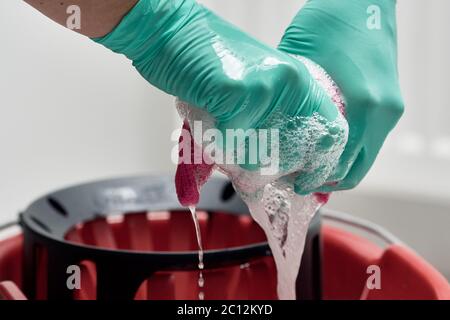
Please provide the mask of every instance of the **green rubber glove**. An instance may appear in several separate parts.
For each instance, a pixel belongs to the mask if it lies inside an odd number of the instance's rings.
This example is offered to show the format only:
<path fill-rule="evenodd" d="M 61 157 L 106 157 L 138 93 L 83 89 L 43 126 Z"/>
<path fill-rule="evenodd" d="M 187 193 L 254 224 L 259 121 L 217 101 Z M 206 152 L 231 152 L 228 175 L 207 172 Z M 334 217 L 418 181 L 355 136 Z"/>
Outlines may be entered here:
<path fill-rule="evenodd" d="M 193 0 L 140 0 L 113 31 L 104 37 L 93 40 L 118 53 L 125 54 L 146 80 L 160 89 L 208 112 L 215 119 L 215 126 L 221 130 L 230 129 L 250 129 L 269 128 L 274 124 L 269 121 L 275 113 L 281 114 L 295 126 L 299 126 L 298 121 L 315 115 L 318 120 L 329 132 L 322 133 L 318 146 L 324 149 L 329 149 L 345 140 L 348 128 L 346 123 L 334 123 L 340 114 L 331 100 L 311 76 L 305 65 L 295 58 L 285 53 L 261 43 L 217 16 Z M 296 168 L 297 164 L 292 164 L 292 152 L 285 148 L 281 161 L 282 170 L 288 171 Z M 284 141 L 285 146 L 290 141 Z"/>
<path fill-rule="evenodd" d="M 282 39 L 279 49 L 289 53 L 304 56 L 314 61 L 326 70 L 341 89 L 346 101 L 346 117 L 350 127 L 349 140 L 335 172 L 327 179 L 328 183 L 319 189 L 311 190 L 302 189 L 301 180 L 306 177 L 298 177 L 298 193 L 325 192 L 354 188 L 364 177 L 371 167 L 388 134 L 395 126 L 403 113 L 404 108 L 398 80 L 397 55 L 396 0 L 309 0 L 295 18 Z"/>

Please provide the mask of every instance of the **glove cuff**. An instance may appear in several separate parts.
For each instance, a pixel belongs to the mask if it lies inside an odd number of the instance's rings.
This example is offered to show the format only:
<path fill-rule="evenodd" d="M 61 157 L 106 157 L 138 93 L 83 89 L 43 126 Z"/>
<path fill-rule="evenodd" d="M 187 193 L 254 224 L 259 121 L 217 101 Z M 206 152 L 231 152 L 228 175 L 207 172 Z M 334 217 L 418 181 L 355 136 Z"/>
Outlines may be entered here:
<path fill-rule="evenodd" d="M 192 10 L 198 5 L 195 0 L 140 0 L 112 31 L 104 37 L 96 38 L 91 39 L 117 53 L 125 55 L 136 64 L 140 63 L 144 59 L 151 59 L 154 55 L 158 48 L 162 46 L 182 26 Z"/>

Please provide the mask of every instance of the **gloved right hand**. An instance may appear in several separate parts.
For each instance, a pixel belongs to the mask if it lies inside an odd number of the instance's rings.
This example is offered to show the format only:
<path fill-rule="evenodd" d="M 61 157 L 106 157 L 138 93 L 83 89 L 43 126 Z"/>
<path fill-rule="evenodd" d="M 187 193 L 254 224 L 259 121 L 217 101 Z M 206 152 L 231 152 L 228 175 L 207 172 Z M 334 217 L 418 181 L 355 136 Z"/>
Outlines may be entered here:
<path fill-rule="evenodd" d="M 289 119 L 305 120 L 314 116 L 318 119 L 319 124 L 331 131 L 320 134 L 320 147 L 326 149 L 346 142 L 346 122 L 335 122 L 341 115 L 331 100 L 314 80 L 303 63 L 291 56 L 261 43 L 217 16 L 193 0 L 140 0 L 116 28 L 108 35 L 94 40 L 116 52 L 125 54 L 146 80 L 167 93 L 177 96 L 182 100 L 206 111 L 214 118 L 216 127 L 223 131 L 227 129 L 257 129 L 271 126 L 269 119 L 273 114 L 278 113 Z M 293 159 L 292 154 L 286 154 L 286 161 L 281 160 L 283 170 L 293 170 L 288 162 Z M 281 138 L 281 143 L 289 144 L 289 141 Z M 296 126 L 300 126 L 298 122 L 292 122 Z M 308 150 L 310 155 L 316 150 Z"/>
<path fill-rule="evenodd" d="M 398 122 L 404 111 L 404 104 L 400 89 L 397 62 L 396 0 L 309 0 L 299 12 L 287 30 L 278 49 L 288 53 L 303 56 L 315 61 L 327 71 L 341 89 L 346 101 L 346 116 L 349 126 L 349 140 L 335 170 L 325 185 L 314 188 L 304 188 L 304 182 L 308 175 L 299 176 L 296 191 L 302 194 L 314 192 L 330 192 L 355 188 L 369 171 L 388 135 Z"/>

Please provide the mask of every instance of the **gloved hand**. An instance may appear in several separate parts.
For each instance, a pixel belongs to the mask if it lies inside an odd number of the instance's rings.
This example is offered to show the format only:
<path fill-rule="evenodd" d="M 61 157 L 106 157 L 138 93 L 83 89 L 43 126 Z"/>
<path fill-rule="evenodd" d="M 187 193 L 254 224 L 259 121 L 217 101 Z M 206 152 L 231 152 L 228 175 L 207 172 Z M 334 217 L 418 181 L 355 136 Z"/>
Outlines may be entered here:
<path fill-rule="evenodd" d="M 350 126 L 349 139 L 336 171 L 328 179 L 328 185 L 312 190 L 303 190 L 301 182 L 305 177 L 299 175 L 297 189 L 298 193 L 325 192 L 354 188 L 363 178 L 371 167 L 388 134 L 396 125 L 404 110 L 398 79 L 397 56 L 396 0 L 309 0 L 297 15 L 282 39 L 279 49 L 289 53 L 304 56 L 314 61 L 326 70 L 341 89 L 346 101 L 346 118 Z"/>
<path fill-rule="evenodd" d="M 306 125 L 305 119 L 314 118 L 316 127 L 323 129 L 316 145 L 323 149 L 330 149 L 336 144 L 345 143 L 347 131 L 346 122 L 335 122 L 341 115 L 331 100 L 314 80 L 303 63 L 291 56 L 261 43 L 215 15 L 193 0 L 140 0 L 130 12 L 110 34 L 93 40 L 117 52 L 125 54 L 147 81 L 166 92 L 176 96 L 190 104 L 206 111 L 214 118 L 216 127 L 221 130 L 230 129 L 248 129 L 271 128 L 270 118 L 275 114 L 281 114 L 287 121 L 276 120 L 284 125 L 290 120 L 293 126 L 300 126 L 299 121 Z M 282 170 L 288 171 L 296 168 L 288 162 L 296 155 L 285 151 L 285 161 L 281 158 Z M 311 159 L 316 150 L 307 150 Z M 283 141 L 283 135 L 280 142 L 287 146 L 291 141 Z"/>

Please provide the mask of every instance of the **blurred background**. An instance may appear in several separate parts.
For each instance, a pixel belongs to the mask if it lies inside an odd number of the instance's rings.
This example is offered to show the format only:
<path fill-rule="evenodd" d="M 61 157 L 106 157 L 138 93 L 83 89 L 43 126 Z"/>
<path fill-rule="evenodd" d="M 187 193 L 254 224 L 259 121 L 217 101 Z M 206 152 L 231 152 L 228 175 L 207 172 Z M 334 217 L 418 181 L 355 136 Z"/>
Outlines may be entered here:
<path fill-rule="evenodd" d="M 0 223 L 15 219 L 18 212 L 38 196 L 60 187 L 96 179 L 133 174 L 158 173 L 175 174 L 170 155 L 174 143 L 171 139 L 172 131 L 180 126 L 173 105 L 173 99 L 148 85 L 122 56 L 115 55 L 85 38 L 53 23 L 20 0 L 0 1 L 0 37 L 2 41 L 0 56 Z M 406 113 L 400 124 L 391 135 L 370 174 L 356 190 L 335 194 L 329 207 L 371 220 L 387 228 L 412 247 L 450 278 L 450 106 L 447 96 L 449 92 L 450 56 L 450 0 L 398 0 L 399 56 L 401 83 L 406 105 Z M 201 2 L 265 42 L 275 46 L 290 21 L 304 2 L 300 0 L 206 0 Z"/>

